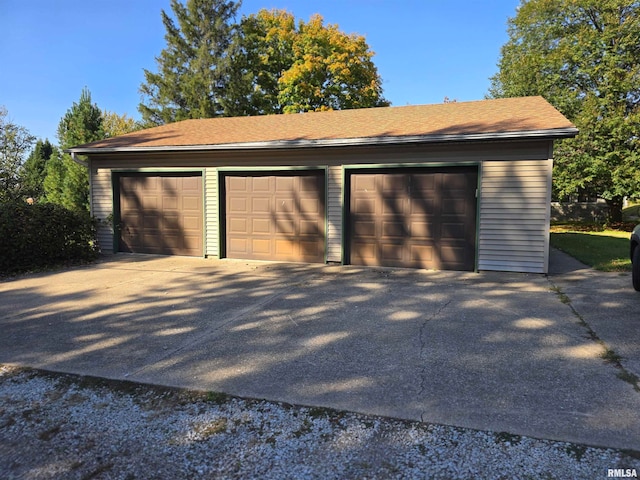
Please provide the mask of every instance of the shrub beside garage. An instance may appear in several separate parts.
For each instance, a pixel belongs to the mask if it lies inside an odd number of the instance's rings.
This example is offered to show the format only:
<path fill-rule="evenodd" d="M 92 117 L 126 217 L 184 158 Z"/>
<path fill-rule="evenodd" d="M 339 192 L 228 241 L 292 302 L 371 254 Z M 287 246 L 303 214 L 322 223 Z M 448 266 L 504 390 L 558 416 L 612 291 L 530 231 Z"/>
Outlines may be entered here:
<path fill-rule="evenodd" d="M 0 273 L 9 274 L 62 264 L 90 261 L 97 258 L 98 252 L 96 241 L 96 221 L 86 213 L 71 211 L 61 206 L 53 204 L 29 204 L 19 201 L 0 204 Z"/>

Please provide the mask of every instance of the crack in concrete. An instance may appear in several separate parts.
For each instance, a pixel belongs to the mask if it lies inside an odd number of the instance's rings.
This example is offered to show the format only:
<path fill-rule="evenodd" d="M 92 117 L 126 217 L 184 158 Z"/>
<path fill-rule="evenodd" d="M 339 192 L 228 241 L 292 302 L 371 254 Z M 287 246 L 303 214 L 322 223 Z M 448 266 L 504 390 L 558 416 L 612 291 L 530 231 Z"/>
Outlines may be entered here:
<path fill-rule="evenodd" d="M 428 318 L 423 321 L 420 327 L 419 332 L 420 347 L 419 356 L 421 363 L 424 359 L 427 347 L 426 343 L 425 332 L 427 324 L 439 317 L 444 310 L 451 304 L 453 300 L 449 300 L 443 304 Z M 418 395 L 420 399 L 426 390 L 427 368 L 426 363 L 423 363 L 420 370 L 420 381 Z M 423 423 L 426 412 L 420 412 L 420 418 Z"/>
<path fill-rule="evenodd" d="M 568 295 L 562 291 L 561 287 L 555 284 L 549 276 L 545 276 L 550 286 L 550 290 L 556 294 L 561 302 L 567 305 L 578 320 L 578 322 L 587 332 L 588 338 L 599 344 L 604 350 L 601 356 L 603 361 L 612 365 L 619 370 L 617 377 L 623 381 L 627 382 L 633 387 L 635 391 L 640 393 L 640 378 L 632 372 L 625 368 L 622 362 L 622 358 L 603 340 L 599 337 L 595 331 L 580 312 L 576 309 Z"/>

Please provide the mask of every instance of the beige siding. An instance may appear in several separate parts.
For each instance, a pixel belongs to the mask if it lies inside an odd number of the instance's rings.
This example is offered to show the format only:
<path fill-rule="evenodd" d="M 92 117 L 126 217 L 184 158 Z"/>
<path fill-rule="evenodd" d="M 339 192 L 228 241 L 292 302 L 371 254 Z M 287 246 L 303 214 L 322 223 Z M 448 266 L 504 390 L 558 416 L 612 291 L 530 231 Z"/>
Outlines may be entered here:
<path fill-rule="evenodd" d="M 340 262 L 343 256 L 343 168 L 364 166 L 461 165 L 479 165 L 481 178 L 477 265 L 480 270 L 522 271 L 543 273 L 547 271 L 548 248 L 548 229 L 551 164 L 550 141 L 542 139 L 530 141 L 457 143 L 430 145 L 417 145 L 365 147 L 332 147 L 312 149 L 226 151 L 166 153 L 115 153 L 92 155 L 92 198 L 94 214 L 102 219 L 112 213 L 111 169 L 122 169 L 146 171 L 205 169 L 205 255 L 217 257 L 220 249 L 219 226 L 218 169 L 327 167 L 327 261 Z M 100 243 L 105 251 L 110 251 L 113 242 L 110 230 L 102 228 L 100 232 Z"/>
<path fill-rule="evenodd" d="M 343 194 L 342 189 L 343 185 L 342 178 L 343 171 L 341 166 L 332 166 L 328 168 L 327 179 L 328 185 L 327 190 L 328 194 L 327 203 L 327 261 L 332 262 L 342 262 L 342 233 L 343 229 L 342 225 L 343 215 L 342 210 Z"/>
<path fill-rule="evenodd" d="M 109 169 L 99 168 L 92 167 L 91 204 L 91 211 L 92 215 L 101 221 L 98 226 L 98 242 L 103 253 L 113 253 L 113 231 L 112 227 L 113 203 L 112 183 L 111 172 Z"/>
<path fill-rule="evenodd" d="M 549 186 L 552 165 L 550 160 L 534 160 L 532 161 L 485 161 L 482 165 L 479 235 L 478 264 L 479 270 L 491 270 L 542 273 L 547 273 L 548 253 Z"/>
<path fill-rule="evenodd" d="M 219 258 L 219 213 L 218 190 L 218 170 L 215 168 L 207 168 L 205 171 L 204 183 L 205 201 L 205 256 Z"/>

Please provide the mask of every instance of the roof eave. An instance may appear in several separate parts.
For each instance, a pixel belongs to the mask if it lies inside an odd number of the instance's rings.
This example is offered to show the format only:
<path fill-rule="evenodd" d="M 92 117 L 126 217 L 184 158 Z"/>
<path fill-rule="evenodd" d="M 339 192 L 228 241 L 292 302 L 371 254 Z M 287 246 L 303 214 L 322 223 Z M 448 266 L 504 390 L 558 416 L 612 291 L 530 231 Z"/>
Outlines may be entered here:
<path fill-rule="evenodd" d="M 135 146 L 113 147 L 81 147 L 66 149 L 65 153 L 82 154 L 138 152 L 210 151 L 215 150 L 252 150 L 305 148 L 355 146 L 368 146 L 418 143 L 434 143 L 472 141 L 525 139 L 558 139 L 575 137 L 578 133 L 578 129 L 574 127 L 524 131 L 465 134 L 453 134 L 431 135 L 370 137 L 310 140 L 305 139 L 297 140 L 288 140 L 218 144 L 180 145 L 170 146 Z"/>

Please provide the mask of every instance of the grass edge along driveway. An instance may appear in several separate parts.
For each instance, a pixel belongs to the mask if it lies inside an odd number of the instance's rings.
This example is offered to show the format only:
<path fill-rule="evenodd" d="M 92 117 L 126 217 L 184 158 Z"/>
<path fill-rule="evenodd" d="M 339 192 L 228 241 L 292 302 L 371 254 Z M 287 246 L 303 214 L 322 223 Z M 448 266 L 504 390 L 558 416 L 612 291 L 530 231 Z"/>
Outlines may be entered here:
<path fill-rule="evenodd" d="M 630 232 L 618 230 L 588 231 L 583 231 L 564 226 L 551 226 L 550 242 L 552 246 L 572 256 L 578 260 L 600 271 L 613 272 L 631 272 L 631 262 L 629 256 L 629 244 Z"/>

